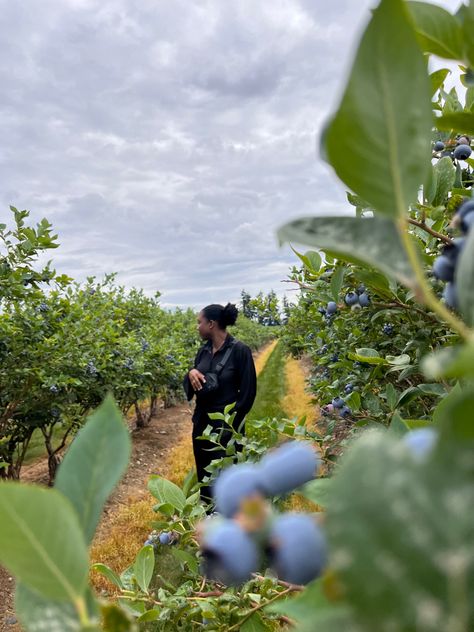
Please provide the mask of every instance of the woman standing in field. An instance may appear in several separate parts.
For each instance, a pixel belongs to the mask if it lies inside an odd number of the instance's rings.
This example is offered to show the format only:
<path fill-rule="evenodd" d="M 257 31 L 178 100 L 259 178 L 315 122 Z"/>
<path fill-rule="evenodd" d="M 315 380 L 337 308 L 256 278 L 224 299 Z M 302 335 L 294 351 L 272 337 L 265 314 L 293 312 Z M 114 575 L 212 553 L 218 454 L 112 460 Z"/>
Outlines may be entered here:
<path fill-rule="evenodd" d="M 202 339 L 206 342 L 197 353 L 193 367 L 184 378 L 184 387 L 189 402 L 196 395 L 196 404 L 192 419 L 193 423 L 192 440 L 198 481 L 202 482 L 203 478 L 209 474 L 204 469 L 213 460 L 225 457 L 225 450 L 207 451 L 216 445 L 209 441 L 197 439 L 209 424 L 216 430 L 222 429 L 222 421 L 209 419 L 208 414 L 212 412 L 222 412 L 227 405 L 235 402 L 235 415 L 233 426 L 237 429 L 251 408 L 256 397 L 256 372 L 251 350 L 247 345 L 231 336 L 226 329 L 236 322 L 238 311 L 235 305 L 229 303 L 224 307 L 218 304 L 211 304 L 200 311 L 198 317 L 198 331 Z M 202 501 L 209 503 L 212 498 L 212 489 L 208 486 L 202 486 L 200 492 Z M 221 442 L 226 446 L 231 437 L 230 431 L 224 431 Z"/>

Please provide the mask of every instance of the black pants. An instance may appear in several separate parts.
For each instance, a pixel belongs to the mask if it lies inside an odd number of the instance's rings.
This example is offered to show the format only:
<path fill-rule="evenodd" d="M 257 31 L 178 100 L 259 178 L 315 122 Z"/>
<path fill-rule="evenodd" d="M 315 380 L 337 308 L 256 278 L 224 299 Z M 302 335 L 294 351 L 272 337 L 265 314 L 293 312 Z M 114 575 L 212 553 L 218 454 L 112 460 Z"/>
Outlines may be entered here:
<path fill-rule="evenodd" d="M 226 456 L 225 448 L 232 437 L 232 431 L 228 428 L 224 426 L 220 442 L 224 447 L 217 450 L 209 451 L 209 448 L 217 448 L 216 444 L 210 441 L 196 438 L 202 434 L 207 426 L 210 424 L 217 433 L 223 428 L 223 422 L 220 420 L 211 420 L 205 412 L 196 412 L 193 418 L 193 422 L 192 441 L 198 481 L 202 482 L 205 477 L 211 475 L 205 469 L 212 461 Z M 209 485 L 203 485 L 200 489 L 201 500 L 208 505 L 212 500 L 212 487 Z M 242 416 L 238 419 L 236 415 L 233 426 L 237 429 L 242 422 Z M 236 442 L 236 450 L 241 452 L 243 447 L 240 443 Z M 245 434 L 245 425 L 240 430 L 242 434 Z"/>

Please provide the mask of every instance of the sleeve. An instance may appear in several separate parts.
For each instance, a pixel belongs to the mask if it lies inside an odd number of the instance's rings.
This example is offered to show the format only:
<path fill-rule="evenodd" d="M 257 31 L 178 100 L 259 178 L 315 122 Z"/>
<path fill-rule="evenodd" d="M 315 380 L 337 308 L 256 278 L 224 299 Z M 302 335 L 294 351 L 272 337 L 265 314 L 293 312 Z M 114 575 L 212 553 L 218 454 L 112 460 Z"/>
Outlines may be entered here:
<path fill-rule="evenodd" d="M 252 407 L 256 396 L 257 388 L 257 377 L 252 353 L 249 347 L 245 345 L 242 349 L 239 359 L 239 370 L 241 378 L 239 397 L 236 403 L 235 408 L 237 414 L 235 419 L 242 420 Z"/>
<path fill-rule="evenodd" d="M 200 352 L 199 350 L 195 358 L 193 366 L 191 366 L 185 375 L 183 381 L 183 388 L 185 392 L 188 401 L 191 401 L 195 394 L 195 392 L 191 385 L 189 378 L 189 372 L 192 368 L 196 367 L 199 361 Z"/>

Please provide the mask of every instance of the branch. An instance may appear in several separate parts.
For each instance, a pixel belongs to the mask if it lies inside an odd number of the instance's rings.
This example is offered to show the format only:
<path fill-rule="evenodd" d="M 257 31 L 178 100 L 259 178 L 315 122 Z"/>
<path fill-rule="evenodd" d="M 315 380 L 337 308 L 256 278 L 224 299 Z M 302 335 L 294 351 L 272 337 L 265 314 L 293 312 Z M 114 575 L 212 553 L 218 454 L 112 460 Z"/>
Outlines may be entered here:
<path fill-rule="evenodd" d="M 452 245 L 453 243 L 452 239 L 445 235 L 434 230 L 429 227 L 423 222 L 414 219 L 408 218 L 408 223 L 418 227 L 447 244 L 448 245 Z"/>

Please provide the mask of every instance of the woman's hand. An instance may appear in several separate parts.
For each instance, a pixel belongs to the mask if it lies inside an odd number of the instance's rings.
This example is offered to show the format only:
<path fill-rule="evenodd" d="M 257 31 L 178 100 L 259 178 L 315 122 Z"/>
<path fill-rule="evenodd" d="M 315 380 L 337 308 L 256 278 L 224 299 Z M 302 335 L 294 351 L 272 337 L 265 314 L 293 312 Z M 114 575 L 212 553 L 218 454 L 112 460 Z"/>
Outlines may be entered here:
<path fill-rule="evenodd" d="M 202 390 L 202 386 L 206 381 L 205 377 L 203 373 L 196 369 L 192 369 L 188 374 L 191 385 L 193 387 L 194 391 L 198 391 Z"/>

